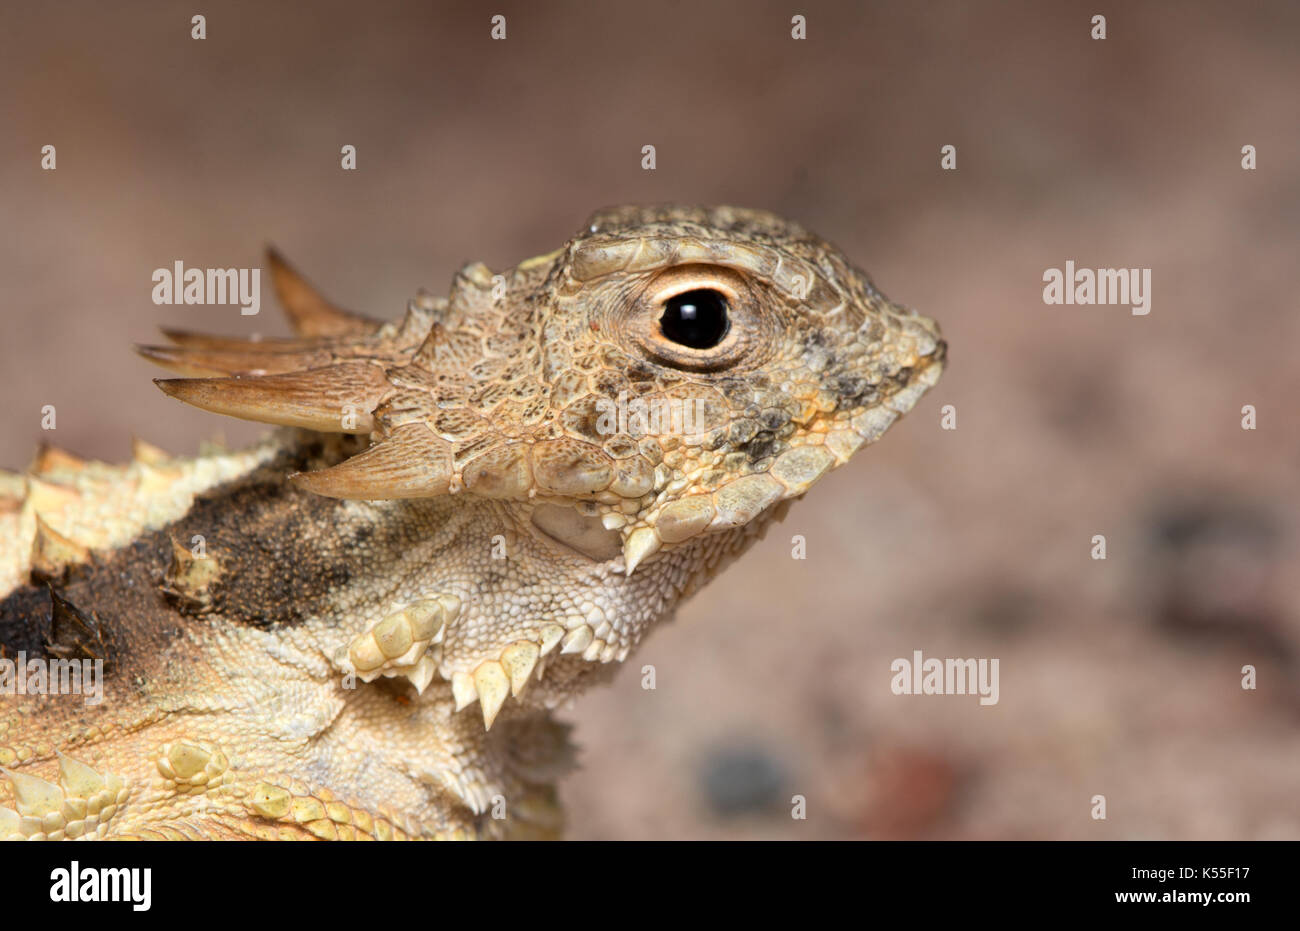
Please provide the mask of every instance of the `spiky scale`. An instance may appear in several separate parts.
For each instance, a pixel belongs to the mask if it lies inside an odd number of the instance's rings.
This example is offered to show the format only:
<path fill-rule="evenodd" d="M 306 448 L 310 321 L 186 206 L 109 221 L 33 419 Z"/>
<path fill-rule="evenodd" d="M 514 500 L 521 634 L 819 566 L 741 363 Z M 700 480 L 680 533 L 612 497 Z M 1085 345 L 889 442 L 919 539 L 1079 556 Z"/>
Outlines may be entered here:
<path fill-rule="evenodd" d="M 502 664 L 494 660 L 490 660 L 481 664 L 475 671 L 473 675 L 474 684 L 482 709 L 485 728 L 490 729 L 510 692 L 510 680 Z"/>
<path fill-rule="evenodd" d="M 53 655 L 62 659 L 98 659 L 107 662 L 109 658 L 109 649 L 99 623 L 93 615 L 83 612 L 63 597 L 54 586 L 46 584 L 51 603 L 50 632 L 46 640 L 47 649 Z"/>
<path fill-rule="evenodd" d="M 35 534 L 32 546 L 31 565 L 34 576 L 42 580 L 51 580 L 60 577 L 67 567 L 87 562 L 91 557 L 90 549 L 59 533 L 48 524 L 41 514 L 37 513 L 35 517 Z"/>
<path fill-rule="evenodd" d="M 82 799 L 89 799 L 106 786 L 104 778 L 93 768 L 63 753 L 59 753 L 60 783 L 66 795 Z"/>
<path fill-rule="evenodd" d="M 47 443 L 42 443 L 29 469 L 33 474 L 42 475 L 59 471 L 81 471 L 86 465 L 86 461 L 80 457 Z"/>
<path fill-rule="evenodd" d="M 501 655 L 501 663 L 508 675 L 512 695 L 518 697 L 527 685 L 540 656 L 540 646 L 530 641 L 518 641 L 505 648 Z"/>
<path fill-rule="evenodd" d="M 25 817 L 43 818 L 49 813 L 58 811 L 62 807 L 63 797 L 62 790 L 55 784 L 38 777 L 25 773 L 0 767 L 1 772 L 9 778 L 13 787 L 15 803 L 18 813 Z"/>
<path fill-rule="evenodd" d="M 131 451 L 132 461 L 153 466 L 161 466 L 171 461 L 174 457 L 161 448 L 144 440 L 137 436 L 133 436 L 131 442 Z"/>

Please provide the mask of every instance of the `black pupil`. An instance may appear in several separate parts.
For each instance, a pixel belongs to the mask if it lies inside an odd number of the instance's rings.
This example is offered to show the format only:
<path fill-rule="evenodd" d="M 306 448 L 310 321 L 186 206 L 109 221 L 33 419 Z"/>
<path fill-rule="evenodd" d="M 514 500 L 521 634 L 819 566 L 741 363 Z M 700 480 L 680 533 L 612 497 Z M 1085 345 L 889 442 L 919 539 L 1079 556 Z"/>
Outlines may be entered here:
<path fill-rule="evenodd" d="M 726 300 L 718 291 L 702 289 L 679 294 L 666 301 L 660 322 L 663 334 L 671 341 L 695 349 L 707 349 L 716 346 L 725 336 L 729 327 Z"/>

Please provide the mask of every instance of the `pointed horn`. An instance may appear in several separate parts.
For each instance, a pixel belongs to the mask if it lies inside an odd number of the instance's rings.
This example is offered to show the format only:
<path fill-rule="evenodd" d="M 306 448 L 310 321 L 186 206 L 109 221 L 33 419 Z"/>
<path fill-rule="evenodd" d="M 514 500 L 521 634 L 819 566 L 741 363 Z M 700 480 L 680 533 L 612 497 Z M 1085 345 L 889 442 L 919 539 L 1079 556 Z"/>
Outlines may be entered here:
<path fill-rule="evenodd" d="M 448 351 L 448 331 L 442 322 L 435 321 L 412 359 L 411 364 L 421 367 L 426 371 L 433 372 L 437 371 L 441 362 L 445 361 L 445 357 Z"/>
<path fill-rule="evenodd" d="M 139 463 L 144 463 L 150 465 L 162 465 L 170 461 L 173 457 L 163 449 L 133 435 L 131 439 L 131 445 L 132 461 Z"/>
<path fill-rule="evenodd" d="M 56 531 L 37 513 L 35 517 L 36 532 L 34 536 L 30 560 L 32 571 L 42 578 L 57 578 L 67 566 L 85 563 L 90 559 L 90 549 Z"/>
<path fill-rule="evenodd" d="M 447 493 L 452 475 L 451 446 L 435 434 L 424 423 L 408 423 L 394 429 L 388 437 L 365 451 L 335 466 L 323 470 L 292 474 L 289 479 L 305 490 L 328 497 L 372 500 L 437 496 Z"/>
<path fill-rule="evenodd" d="M 24 505 L 39 513 L 56 512 L 61 513 L 65 508 L 82 499 L 82 493 L 75 487 L 45 480 L 29 473 L 25 478 L 26 492 L 24 498 Z"/>
<path fill-rule="evenodd" d="M 332 337 L 370 334 L 379 329 L 382 324 L 366 317 L 335 307 L 318 293 L 283 257 L 274 247 L 268 247 L 267 258 L 278 297 L 296 334 L 305 337 Z"/>
<path fill-rule="evenodd" d="M 65 598 L 47 581 L 46 586 L 51 599 L 51 627 L 46 642 L 48 652 L 61 659 L 82 658 L 109 660 L 109 653 L 100 624 L 95 616 L 82 611 Z"/>
<path fill-rule="evenodd" d="M 0 516 L 20 510 L 27 490 L 27 481 L 24 475 L 0 469 Z"/>
<path fill-rule="evenodd" d="M 328 432 L 366 434 L 373 430 L 373 410 L 391 388 L 381 366 L 366 362 L 350 362 L 296 373 L 229 378 L 155 379 L 155 383 L 168 395 L 199 408 L 243 419 Z"/>
<path fill-rule="evenodd" d="M 42 443 L 28 471 L 39 475 L 61 470 L 78 471 L 86 467 L 86 461 L 80 457 L 47 443 Z"/>
<path fill-rule="evenodd" d="M 327 366 L 331 361 L 330 353 L 323 350 L 268 352 L 256 343 L 250 343 L 247 349 L 219 349 L 166 346 L 136 345 L 135 349 L 138 354 L 163 367 L 186 376 L 199 377 L 218 375 L 257 375 L 280 374 Z"/>
<path fill-rule="evenodd" d="M 160 327 L 160 332 L 171 342 L 183 347 L 222 350 L 233 350 L 251 352 L 279 352 L 309 349 L 319 345 L 319 341 L 312 339 L 282 338 L 261 338 L 255 336 L 251 338 L 223 337 L 191 331 L 165 327 Z"/>

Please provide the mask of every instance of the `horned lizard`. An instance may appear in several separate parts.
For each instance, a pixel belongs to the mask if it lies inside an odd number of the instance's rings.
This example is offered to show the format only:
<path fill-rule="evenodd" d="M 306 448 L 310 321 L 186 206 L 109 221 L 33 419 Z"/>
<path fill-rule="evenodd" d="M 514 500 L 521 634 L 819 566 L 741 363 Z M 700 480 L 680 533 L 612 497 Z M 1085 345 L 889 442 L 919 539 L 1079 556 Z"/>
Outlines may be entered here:
<path fill-rule="evenodd" d="M 818 478 L 876 439 L 939 378 L 947 349 L 934 322 L 888 301 L 833 247 L 777 215 L 738 208 L 629 207 L 599 211 L 566 246 L 497 275 L 477 262 L 458 271 L 446 299 L 420 292 L 400 322 L 383 323 L 330 305 L 273 252 L 270 269 L 297 338 L 244 340 L 165 330 L 172 345 L 139 347 L 142 354 L 184 376 L 157 382 L 167 395 L 200 408 L 281 427 L 255 447 L 178 459 L 137 440 L 130 464 L 114 467 L 45 447 L 27 473 L 0 477 L 0 804 L 0 838 L 477 838 L 554 836 L 562 826 L 553 785 L 571 765 L 566 729 L 552 712 L 607 675 L 681 602 L 760 537 Z M 89 669 L 102 660 L 103 701 L 70 694 L 69 668 Z"/>

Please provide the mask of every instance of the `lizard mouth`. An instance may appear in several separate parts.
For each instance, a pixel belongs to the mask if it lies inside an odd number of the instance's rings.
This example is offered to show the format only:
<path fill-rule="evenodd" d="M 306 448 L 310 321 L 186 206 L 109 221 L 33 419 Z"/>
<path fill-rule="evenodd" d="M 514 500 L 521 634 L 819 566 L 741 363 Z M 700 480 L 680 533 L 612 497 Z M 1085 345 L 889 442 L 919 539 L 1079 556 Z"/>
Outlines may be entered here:
<path fill-rule="evenodd" d="M 928 390 L 936 385 L 942 375 L 945 365 L 946 344 L 940 340 L 932 353 L 917 360 L 913 367 L 912 376 L 908 383 L 883 401 L 883 405 L 898 416 L 908 413 Z"/>

